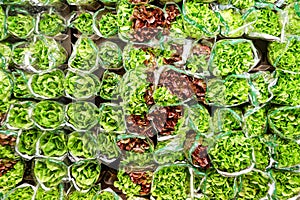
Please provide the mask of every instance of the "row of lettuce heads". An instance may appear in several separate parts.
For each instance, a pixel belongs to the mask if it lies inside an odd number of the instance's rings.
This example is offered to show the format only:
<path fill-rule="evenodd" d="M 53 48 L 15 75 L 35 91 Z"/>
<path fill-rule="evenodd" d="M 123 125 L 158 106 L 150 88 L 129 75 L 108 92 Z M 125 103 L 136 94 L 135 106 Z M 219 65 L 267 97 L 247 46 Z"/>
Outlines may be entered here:
<path fill-rule="evenodd" d="M 259 64 L 260 54 L 250 40 L 240 39 L 195 42 L 187 37 L 198 38 L 214 36 L 219 33 L 222 18 L 214 18 L 216 11 L 206 4 L 185 0 L 181 12 L 169 26 L 155 24 L 142 35 L 132 28 L 135 7 L 122 0 L 117 9 L 104 16 L 74 14 L 70 22 L 83 36 L 79 36 L 70 57 L 60 43 L 48 37 L 38 36 L 28 41 L 14 44 L 2 43 L 1 80 L 0 86 L 2 131 L 0 135 L 1 149 L 1 165 L 0 188 L 4 199 L 50 199 L 54 196 L 60 199 L 120 199 L 112 190 L 100 191 L 101 162 L 112 167 L 114 162 L 120 162 L 117 179 L 111 186 L 119 189 L 129 198 L 148 195 L 155 199 L 251 199 L 255 198 L 296 199 L 300 191 L 299 156 L 300 148 L 297 142 L 299 138 L 299 90 L 295 86 L 299 85 L 299 61 L 296 56 L 300 50 L 297 30 L 297 3 L 285 7 L 290 9 L 293 17 L 287 18 L 287 13 L 279 10 L 280 4 L 275 6 L 258 4 L 249 10 L 238 11 L 230 6 L 229 19 L 237 13 L 255 12 L 255 18 L 247 22 L 242 14 L 243 25 L 232 26 L 227 22 L 223 36 L 238 28 L 239 36 L 257 31 L 264 33 L 252 36 L 265 39 L 278 40 L 284 32 L 284 42 L 271 42 L 268 47 L 268 60 L 277 69 L 272 73 L 267 72 L 247 73 Z M 9 21 L 9 6 L 4 17 L 3 39 L 9 36 L 21 39 L 30 39 L 34 31 L 52 37 L 65 33 L 66 27 L 45 34 L 37 28 L 27 27 L 29 21 L 15 18 Z M 90 36 L 94 33 L 101 37 L 109 37 L 118 33 L 123 41 L 143 42 L 143 45 L 129 44 L 122 50 L 116 43 L 110 41 L 97 45 Z M 22 182 L 25 169 L 24 160 L 33 160 L 32 174 L 37 185 L 18 185 Z M 125 68 L 126 74 L 122 77 L 112 71 L 105 71 L 101 80 L 93 73 L 100 67 L 111 70 Z M 113 103 L 104 103 L 98 108 L 93 102 L 95 95 Z M 141 12 L 159 12 L 155 6 L 145 4 Z M 174 4 L 168 4 L 163 11 L 171 13 L 181 8 Z M 56 100 L 63 96 L 73 99 L 72 103 L 65 105 Z M 44 30 L 49 30 L 48 24 L 61 24 L 54 21 L 44 23 Z M 185 16 L 199 14 L 199 10 L 204 12 L 192 20 Z M 150 138 L 157 134 L 158 140 L 155 145 Z M 159 37 L 160 33 L 181 38 Z M 71 190 L 64 186 L 68 182 L 72 184 Z M 202 15 L 210 15 L 204 20 L 199 20 Z M 84 33 L 83 28 L 94 32 Z M 234 6 L 244 9 L 238 5 L 231 1 Z M 42 20 L 42 13 L 36 20 Z M 276 16 L 273 22 L 269 16 Z M 36 19 L 32 17 L 33 27 Z M 293 30 L 289 33 L 289 24 Z M 198 24 L 209 21 L 206 25 Z M 95 24 L 97 17 L 99 25 Z"/>
<path fill-rule="evenodd" d="M 282 41 L 292 35 L 300 35 L 299 20 L 300 20 L 299 11 L 299 2 L 288 1 L 272 2 L 232 1 L 219 1 L 220 4 L 212 3 L 204 3 L 201 1 L 184 1 L 181 6 L 173 2 L 166 3 L 163 8 L 158 7 L 138 1 L 139 5 L 133 5 L 125 0 L 123 0 L 113 7 L 106 6 L 95 11 L 87 11 L 82 9 L 65 16 L 65 10 L 57 9 L 54 7 L 40 7 L 34 10 L 27 6 L 8 6 L 0 9 L 1 41 L 11 36 L 16 38 L 25 39 L 32 37 L 33 33 L 37 33 L 51 37 L 64 38 L 68 28 L 75 28 L 79 34 L 83 34 L 97 38 L 101 37 L 108 38 L 117 35 L 125 42 L 149 43 L 154 42 L 160 39 L 165 35 L 169 35 L 176 38 L 207 38 L 214 37 L 219 35 L 223 37 L 240 37 L 244 35 L 251 38 L 257 38 L 269 40 L 278 40 Z M 155 14 L 151 20 L 151 13 Z M 249 6 L 241 5 L 239 4 L 249 4 Z"/>

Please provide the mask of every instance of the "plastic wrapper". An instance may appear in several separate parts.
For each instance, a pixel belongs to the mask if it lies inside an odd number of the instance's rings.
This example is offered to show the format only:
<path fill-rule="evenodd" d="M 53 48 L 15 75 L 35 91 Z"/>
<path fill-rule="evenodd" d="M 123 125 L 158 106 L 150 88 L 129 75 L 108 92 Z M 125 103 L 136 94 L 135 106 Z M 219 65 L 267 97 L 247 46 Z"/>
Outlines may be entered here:
<path fill-rule="evenodd" d="M 216 138 L 215 144 L 210 146 L 208 149 L 208 153 L 213 165 L 221 175 L 226 176 L 231 176 L 229 177 L 237 176 L 251 172 L 255 164 L 254 150 L 252 146 L 249 138 L 245 137 L 241 131 L 228 132 L 218 135 Z M 233 157 L 232 155 L 236 155 Z M 230 149 L 230 151 L 227 150 Z"/>
<path fill-rule="evenodd" d="M 46 100 L 42 101 L 38 102 L 40 103 L 35 104 L 34 108 L 33 108 L 31 116 L 36 126 L 43 130 L 53 130 L 58 128 L 64 126 L 65 122 L 65 106 L 57 102 L 49 100 Z"/>
<path fill-rule="evenodd" d="M 118 31 L 118 27 L 116 22 L 117 18 L 117 14 L 115 9 L 109 7 L 105 7 L 105 8 L 98 10 L 93 16 L 93 27 L 97 35 L 104 38 L 109 38 L 113 36 L 117 35 Z"/>
<path fill-rule="evenodd" d="M 25 98 L 29 98 L 33 97 L 33 96 L 30 91 L 28 86 L 28 82 L 30 78 L 31 74 L 25 72 L 21 70 L 17 70 L 13 72 L 12 71 L 13 78 L 15 85 L 14 83 L 13 95 L 14 97 L 19 99 Z"/>
<path fill-rule="evenodd" d="M 244 108 L 243 123 L 243 130 L 246 134 L 246 135 L 250 137 L 255 136 L 263 136 L 267 131 L 268 126 L 267 119 L 267 113 L 268 107 L 264 106 L 265 107 L 257 107 L 247 106 Z"/>
<path fill-rule="evenodd" d="M 275 192 L 273 198 L 277 199 L 288 200 L 296 200 L 300 197 L 299 192 L 300 194 L 300 174 L 298 171 L 297 173 L 293 172 L 286 171 L 280 170 L 272 170 L 272 177 L 274 178 L 275 182 Z"/>
<path fill-rule="evenodd" d="M 250 25 L 246 27 L 245 32 L 248 37 L 274 41 L 274 40 L 281 41 L 283 36 L 284 36 L 284 30 L 283 26 L 284 22 L 282 10 L 281 10 L 272 4 L 264 3 L 256 3 L 256 7 L 260 8 L 258 9 L 252 8 L 247 11 L 244 16 L 246 23 L 251 23 Z"/>
<path fill-rule="evenodd" d="M 276 70 L 275 75 L 275 76 L 278 80 L 277 79 L 277 84 L 271 88 L 272 93 L 273 91 L 274 97 L 271 102 L 275 104 L 290 106 L 293 106 L 300 105 L 299 90 L 299 89 L 294 86 L 299 85 L 300 81 L 300 74 L 297 74 L 285 72 L 280 70 Z"/>
<path fill-rule="evenodd" d="M 74 100 L 87 100 L 93 98 L 99 92 L 100 86 L 100 82 L 98 78 L 98 77 L 93 74 L 85 74 L 69 71 L 68 71 L 65 77 L 64 82 L 64 86 L 66 97 L 70 98 Z"/>
<path fill-rule="evenodd" d="M 67 105 L 66 110 L 67 126 L 68 126 L 77 131 L 83 131 L 88 130 L 92 128 L 98 123 L 99 117 L 99 113 L 98 109 L 96 105 L 89 102 L 80 101 L 72 103 L 71 103 Z"/>
<path fill-rule="evenodd" d="M 96 160 L 83 160 L 75 163 L 71 165 L 68 169 L 68 173 L 73 183 L 75 188 L 78 190 L 88 191 L 91 188 L 96 184 L 99 178 L 101 170 L 101 164 Z"/>
<path fill-rule="evenodd" d="M 286 21 L 284 29 L 285 33 L 285 35 L 295 35 L 300 36 L 300 28 L 299 24 L 300 20 L 300 16 L 299 12 L 300 7 L 300 3 L 295 1 L 295 2 L 290 4 L 286 7 L 284 9 L 285 14 L 287 18 Z"/>
<path fill-rule="evenodd" d="M 164 11 L 165 11 L 167 16 L 166 19 L 166 26 L 164 31 L 164 35 L 166 35 L 172 38 L 185 38 L 185 32 L 183 24 L 183 17 L 181 9 L 176 3 L 172 3 L 176 1 L 170 2 L 172 1 L 167 1 L 164 7 Z M 164 1 L 165 0 L 161 0 L 160 2 Z M 177 0 L 177 1 L 177 4 L 179 1 Z"/>
<path fill-rule="evenodd" d="M 26 39 L 30 37 L 34 31 L 35 24 L 36 22 L 35 17 L 31 16 L 29 12 L 20 8 L 16 7 L 8 7 L 7 10 L 7 18 L 6 20 L 8 33 L 14 37 L 17 38 L 22 39 Z"/>
<path fill-rule="evenodd" d="M 33 95 L 37 98 L 44 99 L 55 99 L 63 96 L 64 92 L 64 87 L 63 80 L 65 77 L 64 72 L 60 70 L 53 70 L 48 72 L 37 74 L 33 74 L 28 81 L 29 89 Z"/>
<path fill-rule="evenodd" d="M 99 55 L 101 62 L 101 67 L 105 69 L 117 70 L 122 68 L 122 51 L 118 45 L 119 44 L 109 41 L 105 41 L 98 46 L 99 48 Z"/>
<path fill-rule="evenodd" d="M 166 25 L 165 15 L 164 11 L 160 8 L 153 5 L 149 5 L 149 4 L 133 6 L 129 4 L 125 1 L 121 1 L 118 5 L 118 14 L 117 12 L 118 17 L 117 22 L 119 27 L 121 27 L 119 30 L 119 38 L 126 42 L 131 41 L 129 42 L 142 43 L 149 43 L 153 42 L 156 43 L 162 37 L 163 30 Z M 149 21 L 151 23 L 146 23 Z"/>
<path fill-rule="evenodd" d="M 252 91 L 250 96 L 251 100 L 251 103 L 255 106 L 257 106 L 265 104 L 271 101 L 273 97 L 273 94 L 271 90 L 271 86 L 272 88 L 277 82 L 276 77 L 275 79 L 274 74 L 272 74 L 268 71 L 260 71 L 256 73 L 250 75 L 251 89 Z"/>
<path fill-rule="evenodd" d="M 57 130 L 55 131 L 48 131 L 43 133 L 39 138 L 36 144 L 36 153 L 37 157 L 50 158 L 60 160 L 64 160 L 68 152 L 67 143 L 67 135 L 65 131 L 61 130 Z"/>
<path fill-rule="evenodd" d="M 233 199 L 235 198 L 238 191 L 238 178 L 236 177 L 229 177 L 223 176 L 220 174 L 215 170 L 211 169 L 211 170 L 207 171 L 204 179 L 201 185 L 200 186 L 200 191 L 203 195 L 201 199 L 211 199 L 215 198 L 226 199 L 228 198 Z"/>
<path fill-rule="evenodd" d="M 52 188 L 56 187 L 65 179 L 67 179 L 67 167 L 65 163 L 56 160 L 50 159 L 46 159 L 38 158 L 40 159 L 35 159 L 33 169 L 34 175 L 37 181 L 41 186 L 44 190 L 48 191 Z"/>
<path fill-rule="evenodd" d="M 206 3 L 196 2 L 189 0 L 184 0 L 183 3 L 182 11 L 184 16 L 185 24 L 184 23 L 185 29 L 190 32 L 186 32 L 186 35 L 197 39 L 205 37 L 213 37 L 217 36 L 220 30 L 220 22 L 219 13 L 208 4 Z"/>
<path fill-rule="evenodd" d="M 209 69 L 211 73 L 215 76 L 225 77 L 225 76 L 233 74 L 241 74 L 249 71 L 257 65 L 260 60 L 259 55 L 257 50 L 253 44 L 252 41 L 244 39 L 224 39 L 226 40 L 221 40 L 215 43 L 212 50 L 210 59 L 209 64 Z"/>
<path fill-rule="evenodd" d="M 33 121 L 30 117 L 30 114 L 29 114 L 34 105 L 34 103 L 30 101 L 21 101 L 23 102 L 16 103 L 11 106 L 9 111 L 8 113 L 6 126 L 11 130 L 22 129 L 24 130 L 32 128 L 34 126 L 34 122 Z"/>
<path fill-rule="evenodd" d="M 291 107 L 289 106 L 282 106 L 284 107 L 274 108 L 268 112 L 268 121 L 272 132 L 280 136 L 281 137 L 288 139 L 297 140 L 295 141 L 300 140 L 300 125 L 298 116 L 300 111 L 300 106 Z"/>
<path fill-rule="evenodd" d="M 213 166 L 212 165 L 207 151 L 209 146 L 212 142 L 210 138 L 207 138 L 196 132 L 190 131 L 187 134 L 187 140 L 186 138 L 184 149 L 186 158 L 194 167 L 199 168 L 200 172 L 208 169 Z M 198 188 L 193 188 L 196 189 Z"/>
<path fill-rule="evenodd" d="M 48 38 L 41 36 L 37 36 L 39 37 L 35 37 L 34 41 L 30 43 L 24 42 L 16 43 L 13 47 L 13 62 L 20 67 L 30 71 L 37 72 L 44 72 L 58 67 L 64 63 L 67 59 L 67 53 L 65 49 L 57 42 L 53 39 Z"/>
<path fill-rule="evenodd" d="M 25 130 L 21 130 L 18 132 L 18 136 L 16 142 L 16 152 L 26 159 L 32 159 L 36 154 L 36 144 L 38 140 L 43 133 L 44 132 L 36 128 L 32 128 L 32 129 Z"/>
<path fill-rule="evenodd" d="M 120 164 L 120 168 L 128 172 L 133 171 L 137 171 L 149 169 L 153 169 L 155 165 L 153 158 L 153 154 L 154 146 L 153 142 L 147 137 L 130 134 L 124 135 L 126 134 L 122 134 L 117 136 L 117 141 L 116 143 L 119 148 L 120 149 L 122 154 Z"/>
<path fill-rule="evenodd" d="M 36 191 L 34 200 L 53 200 L 54 197 L 60 200 L 65 200 L 66 198 L 66 196 L 64 190 L 63 184 L 61 184 L 55 188 L 50 189 L 52 190 L 47 191 L 43 189 L 43 188 L 38 185 Z"/>
<path fill-rule="evenodd" d="M 113 133 L 111 133 L 102 132 L 98 134 L 97 138 L 99 154 L 99 159 L 106 164 L 110 165 L 109 164 L 115 161 L 119 158 L 121 154 L 120 150 L 116 144 L 116 141 L 117 135 Z"/>
<path fill-rule="evenodd" d="M 128 199 L 131 199 L 135 196 L 144 196 L 149 194 L 151 189 L 151 184 L 153 173 L 152 171 L 138 171 L 126 172 L 122 169 L 118 171 L 118 175 L 117 176 L 118 180 L 114 182 L 114 186 L 120 190 L 125 194 Z"/>
<path fill-rule="evenodd" d="M 122 107 L 116 104 L 108 103 L 103 103 L 101 106 L 100 110 L 99 119 L 99 123 L 102 129 L 106 132 L 120 133 L 124 133 L 125 132 L 125 128 L 124 117 Z"/>
<path fill-rule="evenodd" d="M 91 131 L 81 132 L 76 132 L 76 131 L 69 134 L 67 145 L 69 152 L 71 161 L 76 161 L 88 159 L 93 159 L 97 157 L 97 141 L 95 137 Z"/>
<path fill-rule="evenodd" d="M 79 38 L 78 39 L 73 47 L 73 51 L 69 59 L 68 64 L 69 68 L 73 71 L 78 71 L 83 72 L 90 73 L 96 70 L 98 67 L 99 62 L 98 49 L 95 43 L 90 39 L 86 37 L 83 36 Z"/>
<path fill-rule="evenodd" d="M 103 74 L 101 83 L 100 87 L 99 92 L 100 97 L 106 100 L 117 100 L 119 96 L 119 86 L 121 78 L 121 76 L 113 72 L 107 71 L 106 70 Z"/>
<path fill-rule="evenodd" d="M 3 199 L 6 200 L 22 199 L 25 200 L 32 200 L 36 189 L 34 186 L 26 183 L 23 183 L 14 189 L 10 191 L 6 194 L 5 195 Z"/>
<path fill-rule="evenodd" d="M 6 43 L 2 42 L 4 43 L 0 43 L 0 68 L 2 68 L 6 70 L 7 70 L 12 58 L 12 48 L 10 43 Z"/>
<path fill-rule="evenodd" d="M 275 184 L 273 180 L 269 174 L 264 172 L 255 170 L 247 174 L 242 175 L 241 178 L 241 187 L 239 190 L 237 197 L 239 199 L 271 199 L 272 196 L 275 188 Z"/>
<path fill-rule="evenodd" d="M 184 153 L 183 153 L 185 138 L 185 134 L 180 134 L 175 137 L 167 139 L 163 139 L 163 138 L 158 140 L 153 153 L 154 159 L 157 164 L 162 165 L 169 164 L 173 163 L 177 161 L 183 161 L 184 159 Z"/>
<path fill-rule="evenodd" d="M 185 164 L 176 164 L 172 165 L 167 165 L 159 167 L 154 173 L 152 181 L 151 195 L 151 199 L 187 199 L 191 197 L 192 190 L 191 187 L 191 175 L 188 166 Z"/>
<path fill-rule="evenodd" d="M 218 78 L 209 79 L 207 82 L 207 87 L 206 98 L 207 102 L 211 105 L 227 107 L 231 107 L 243 104 L 249 101 L 248 94 L 249 96 L 250 86 L 248 82 L 249 78 L 250 78 L 248 74 L 244 74 L 246 75 L 235 75 L 227 76 L 225 80 L 217 79 Z"/>
<path fill-rule="evenodd" d="M 78 32 L 79 33 L 75 34 L 76 37 L 80 37 L 80 35 L 82 35 L 86 36 L 93 37 L 94 32 L 93 25 L 93 17 L 94 13 L 87 11 L 76 11 L 72 13 L 68 21 L 68 26 L 77 30 Z"/>
<path fill-rule="evenodd" d="M 197 41 L 193 43 L 193 45 L 190 50 L 189 54 L 186 61 L 185 70 L 187 73 L 196 75 L 200 76 L 205 75 L 203 76 L 208 75 L 210 74 L 208 70 L 209 61 L 211 52 L 211 49 L 213 45 L 211 42 L 203 40 L 204 41 Z"/>
<path fill-rule="evenodd" d="M 4 102 L 8 101 L 9 100 L 11 95 L 13 91 L 13 82 L 12 78 L 9 73 L 5 71 L 0 69 L 0 81 L 1 79 L 0 86 L 0 99 Z"/>
<path fill-rule="evenodd" d="M 298 37 L 289 37 L 286 42 L 282 43 L 277 42 L 273 42 L 268 45 L 268 59 L 271 65 L 273 65 L 276 69 L 280 69 L 286 72 L 295 73 L 299 74 L 300 73 L 300 69 L 299 65 L 300 61 L 300 58 L 296 56 L 295 55 L 299 54 L 300 50 L 300 38 Z"/>
<path fill-rule="evenodd" d="M 213 115 L 212 122 L 213 120 L 213 130 L 215 133 L 224 132 L 241 130 L 242 128 L 242 113 L 241 109 L 237 108 L 216 108 L 218 109 L 214 110 Z"/>
<path fill-rule="evenodd" d="M 1 170 L 0 175 L 0 194 L 5 193 L 12 189 L 23 180 L 23 178 L 25 167 L 24 163 L 16 154 L 15 150 L 16 140 L 17 136 L 16 133 L 9 131 L 0 131 L 0 166 Z"/>
<path fill-rule="evenodd" d="M 35 28 L 37 33 L 40 34 L 51 37 L 58 38 L 64 38 L 69 37 L 65 34 L 67 29 L 66 23 L 67 23 L 65 19 L 59 13 L 52 9 L 49 9 L 49 11 L 40 13 L 37 16 L 36 28 Z"/>

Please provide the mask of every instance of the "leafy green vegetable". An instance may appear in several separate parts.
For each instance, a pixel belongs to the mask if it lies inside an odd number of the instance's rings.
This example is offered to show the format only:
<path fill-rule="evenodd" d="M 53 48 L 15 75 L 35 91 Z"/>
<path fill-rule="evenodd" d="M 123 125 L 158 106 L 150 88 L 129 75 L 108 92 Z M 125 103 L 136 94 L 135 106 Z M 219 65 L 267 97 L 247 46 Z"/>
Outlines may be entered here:
<path fill-rule="evenodd" d="M 13 94 L 15 98 L 27 98 L 32 97 L 32 93 L 31 95 L 28 85 L 28 82 L 31 75 L 20 70 L 16 70 L 18 71 L 12 72 L 14 80 L 14 85 Z"/>
<path fill-rule="evenodd" d="M 80 100 L 85 100 L 91 98 L 97 94 L 99 90 L 100 86 L 100 81 L 99 83 L 98 77 L 93 74 L 87 74 L 77 73 L 70 71 L 68 71 L 68 72 L 65 79 L 64 80 L 64 85 L 66 94 L 72 98 Z"/>
<path fill-rule="evenodd" d="M 42 135 L 42 131 L 38 129 L 31 129 L 27 130 L 22 130 L 21 134 L 19 136 L 19 142 L 17 145 L 18 151 L 24 154 L 31 156 L 35 155 L 36 151 L 36 145 L 38 138 Z"/>
<path fill-rule="evenodd" d="M 38 30 L 41 34 L 49 36 L 55 36 L 59 34 L 64 32 L 66 30 L 65 19 L 58 14 L 54 13 L 49 12 L 51 13 L 43 13 L 41 14 L 38 26 Z"/>
<path fill-rule="evenodd" d="M 105 71 L 103 75 L 101 84 L 100 89 L 100 95 L 103 99 L 110 100 L 116 100 L 118 97 L 118 93 L 119 83 L 121 79 L 121 76 L 113 72 Z"/>
<path fill-rule="evenodd" d="M 51 190 L 47 191 L 45 191 L 42 187 L 38 187 L 35 198 L 35 200 L 56 200 L 65 199 L 63 195 L 62 196 L 61 188 L 52 188 Z"/>
<path fill-rule="evenodd" d="M 268 7 L 264 7 L 259 9 L 253 10 L 246 16 L 246 23 L 250 23 L 252 24 L 246 27 L 246 34 L 247 34 L 254 37 L 269 38 L 270 36 L 273 37 L 280 37 L 281 33 L 282 25 L 279 9 L 275 10 L 272 10 L 272 9 Z M 265 34 L 267 35 L 262 35 Z"/>
<path fill-rule="evenodd" d="M 201 190 L 208 199 L 218 198 L 219 199 L 229 199 L 227 198 L 233 199 L 235 196 L 235 183 L 236 181 L 234 177 L 227 177 L 223 176 L 216 171 L 214 170 L 209 170 L 206 175 L 204 183 L 201 186 Z"/>
<path fill-rule="evenodd" d="M 92 35 L 94 32 L 92 25 L 93 23 L 93 15 L 91 13 L 87 12 L 84 12 L 77 15 L 75 20 L 73 21 L 71 26 L 75 27 L 77 30 L 83 34 L 88 35 Z"/>
<path fill-rule="evenodd" d="M 8 193 L 6 197 L 3 199 L 8 200 L 14 200 L 18 199 L 27 200 L 31 200 L 34 194 L 34 190 L 32 186 L 25 186 L 24 184 L 24 187 L 20 187 L 16 188 L 12 191 Z"/>
<path fill-rule="evenodd" d="M 215 168 L 221 171 L 226 172 L 232 173 L 247 169 L 252 165 L 252 155 L 253 149 L 250 142 L 250 139 L 246 138 L 240 130 L 235 132 L 228 132 L 222 135 L 217 139 L 216 143 L 208 152 L 209 155 Z"/>
<path fill-rule="evenodd" d="M 292 167 L 300 165 L 300 147 L 298 143 L 297 145 L 297 142 L 291 140 L 279 138 L 280 137 L 276 137 L 273 142 L 274 142 L 275 147 L 274 148 L 274 159 L 277 163 L 274 165 L 278 168 L 292 168 Z"/>
<path fill-rule="evenodd" d="M 23 162 L 21 161 L 17 161 L 17 162 L 13 167 L 13 168 L 8 171 L 8 172 L 1 176 L 0 177 L 0 192 L 6 193 L 7 192 L 12 189 L 16 187 L 16 185 L 20 183 L 23 179 L 24 171 L 25 167 Z"/>
<path fill-rule="evenodd" d="M 184 18 L 187 22 L 196 27 L 197 27 L 199 33 L 200 31 L 202 35 L 203 36 L 215 36 L 218 34 L 220 21 L 216 13 L 211 9 L 209 4 L 199 2 L 190 0 L 186 0 L 183 6 L 183 10 Z"/>
<path fill-rule="evenodd" d="M 101 33 L 102 37 L 107 38 L 116 34 L 117 34 L 118 30 L 118 27 L 116 23 L 117 17 L 117 15 L 112 13 L 113 12 L 106 12 L 108 13 L 103 13 L 97 24 L 99 28 L 99 32 Z"/>
<path fill-rule="evenodd" d="M 91 71 L 95 70 L 98 66 L 98 49 L 96 45 L 91 39 L 83 37 L 80 37 L 76 42 L 68 63 L 70 68 L 77 70 L 87 71 Z"/>
<path fill-rule="evenodd" d="M 10 44 L 8 43 L 0 43 L 0 68 L 3 68 L 7 70 L 12 58 L 12 49 Z M 0 21 L 1 19 L 1 9 L 3 8 L 0 8 Z M 1 20 L 0 22 L 1 24 Z"/>
<path fill-rule="evenodd" d="M 238 108 L 228 109 L 230 108 L 219 108 L 215 110 L 213 114 L 213 121 L 214 131 L 215 133 L 222 132 L 232 131 L 237 130 L 241 130 L 242 124 L 242 113 L 240 109 Z"/>
<path fill-rule="evenodd" d="M 241 190 L 238 194 L 238 199 L 260 199 L 265 197 L 269 197 L 268 193 L 269 189 L 269 185 L 272 181 L 270 177 L 267 175 L 261 172 L 256 171 L 252 171 L 252 172 L 242 175 L 242 186 Z"/>
<path fill-rule="evenodd" d="M 258 107 L 254 108 L 251 106 L 247 106 L 245 109 L 245 111 L 243 123 L 243 129 L 250 137 L 253 136 L 261 136 L 266 133 L 267 127 L 267 108 L 265 107 Z"/>
<path fill-rule="evenodd" d="M 250 88 L 250 87 L 246 78 L 242 76 L 229 76 L 224 80 L 216 79 L 212 79 L 208 80 L 207 84 L 206 99 L 208 102 L 217 105 L 228 106 L 232 106 L 242 104 L 248 101 L 248 95 Z"/>
<path fill-rule="evenodd" d="M 300 30 L 299 21 L 300 23 L 299 9 L 300 3 L 295 1 L 291 1 L 291 5 L 290 3 L 284 10 L 287 14 L 288 15 L 288 19 L 286 24 L 284 28 L 285 32 L 285 34 L 290 35 L 300 35 Z"/>
<path fill-rule="evenodd" d="M 66 114 L 67 114 L 68 122 L 74 129 L 79 130 L 88 130 L 93 127 L 98 123 L 99 114 L 98 109 L 93 103 L 80 101 L 81 102 L 76 102 L 68 104 Z"/>
<path fill-rule="evenodd" d="M 274 94 L 274 98 L 272 99 L 272 103 L 283 105 L 292 106 L 300 105 L 300 100 L 299 91 L 297 87 L 295 87 L 295 86 L 300 84 L 300 74 L 296 74 L 280 71 L 282 70 L 277 70 L 276 72 L 276 76 L 278 79 L 277 84 L 271 88 L 271 90 Z"/>
<path fill-rule="evenodd" d="M 67 152 L 67 137 L 65 132 L 61 130 L 56 130 L 58 131 L 46 132 L 41 136 L 39 140 L 39 144 L 40 154 L 49 157 L 60 157 L 66 154 Z"/>
<path fill-rule="evenodd" d="M 112 133 L 107 133 L 103 132 L 99 134 L 98 135 L 97 140 L 100 145 L 98 146 L 99 150 L 100 158 L 101 159 L 108 162 L 116 159 L 120 156 L 120 152 L 118 147 L 116 144 L 116 135 Z"/>
<path fill-rule="evenodd" d="M 0 86 L 0 98 L 2 101 L 6 101 L 9 100 L 12 90 L 13 86 L 13 83 L 9 75 L 5 71 L 1 70 L 0 71 L 0 81 L 1 79 Z"/>
<path fill-rule="evenodd" d="M 189 174 L 187 168 L 184 166 L 173 165 L 175 166 L 166 166 L 158 169 L 154 174 L 153 180 L 153 184 L 151 189 L 151 193 L 154 198 L 160 199 L 164 199 L 169 200 L 174 199 L 183 200 L 188 198 L 189 196 L 190 189 L 189 188 Z"/>
<path fill-rule="evenodd" d="M 63 82 L 64 78 L 64 74 L 63 71 L 59 70 L 53 70 L 53 71 L 41 74 L 36 74 L 31 77 L 30 84 L 31 89 L 34 95 L 44 98 L 49 99 L 54 98 L 58 98 L 64 95 L 64 86 Z"/>
<path fill-rule="evenodd" d="M 64 177 L 66 177 L 67 173 L 67 167 L 64 163 L 49 159 L 37 159 L 35 160 L 34 169 L 34 174 L 37 179 L 40 183 L 45 185 L 48 188 L 52 188 L 58 186 L 61 182 Z"/>
<path fill-rule="evenodd" d="M 101 43 L 99 47 L 99 56 L 101 60 L 101 67 L 103 67 L 105 69 L 116 69 L 121 67 L 122 63 L 122 52 L 119 46 L 115 43 L 108 41 Z"/>
<path fill-rule="evenodd" d="M 164 87 L 160 87 L 156 89 L 155 89 L 153 93 L 153 98 L 155 103 L 160 106 L 171 106 L 179 103 L 180 101 L 178 97 L 172 94 L 171 93 L 168 89 L 169 88 Z"/>
<path fill-rule="evenodd" d="M 270 62 L 275 68 L 284 70 L 292 72 L 296 72 L 299 73 L 300 71 L 300 59 L 298 56 L 294 56 L 300 53 L 300 39 L 293 37 L 287 39 L 287 41 L 282 43 L 276 42 L 271 42 L 268 46 L 268 58 Z"/>
<path fill-rule="evenodd" d="M 125 131 L 125 127 L 123 116 L 123 112 L 121 107 L 116 105 L 110 104 L 102 104 L 102 106 L 100 109 L 100 114 L 99 123 L 103 129 L 107 132 L 121 132 Z"/>
<path fill-rule="evenodd" d="M 227 9 L 219 11 L 221 16 L 224 21 L 221 20 L 222 24 L 221 29 L 221 33 L 223 36 L 230 37 L 241 37 L 244 33 L 244 27 L 243 29 L 244 23 L 244 18 L 243 20 L 242 15 L 239 11 L 232 9 L 234 8 L 229 8 L 231 9 Z"/>
<path fill-rule="evenodd" d="M 45 129 L 53 129 L 57 128 L 63 124 L 65 115 L 64 106 L 57 102 L 48 100 L 46 100 L 38 103 L 34 106 L 32 117 L 35 123 Z"/>
<path fill-rule="evenodd" d="M 205 107 L 200 104 L 196 104 L 190 107 L 189 108 L 189 122 L 192 127 L 196 130 L 201 133 L 206 133 L 209 131 L 211 123 L 211 119 L 210 115 L 208 111 Z"/>
<path fill-rule="evenodd" d="M 16 37 L 21 39 L 25 39 L 29 37 L 33 31 L 34 29 L 35 23 L 35 19 L 31 16 L 28 14 L 23 14 L 19 13 L 13 16 L 12 15 L 7 17 L 7 28 L 9 33 Z"/>
<path fill-rule="evenodd" d="M 287 171 L 273 170 L 272 175 L 274 177 L 275 181 L 275 193 L 274 197 L 281 200 L 287 200 L 291 198 L 299 195 L 300 189 L 300 173 L 295 173 Z"/>
<path fill-rule="evenodd" d="M 258 60 L 256 51 L 253 46 L 252 42 L 250 40 L 242 39 L 229 39 L 225 40 L 221 40 L 217 42 L 213 48 L 210 63 L 210 70 L 214 76 L 220 76 L 224 77 L 231 74 L 241 74 L 248 71 L 255 66 Z"/>
<path fill-rule="evenodd" d="M 8 115 L 8 121 L 7 121 L 10 128 L 17 129 L 28 129 L 32 127 L 34 123 L 30 117 L 29 113 L 32 107 L 33 103 L 34 102 L 26 101 L 22 101 L 24 102 L 14 104 L 10 109 Z"/>
<path fill-rule="evenodd" d="M 72 132 L 69 136 L 67 144 L 68 149 L 70 153 L 73 157 L 83 158 L 87 159 L 94 158 L 96 155 L 97 148 L 97 144 L 96 140 L 90 131 L 87 131 L 83 133 L 81 132 Z"/>
<path fill-rule="evenodd" d="M 269 141 L 265 138 L 264 139 L 265 135 L 264 137 L 254 137 L 250 138 L 250 142 L 253 148 L 254 148 L 255 162 L 255 168 L 264 171 L 266 171 L 266 168 L 269 166 L 270 162 L 270 157 L 271 153 L 269 145 Z"/>
<path fill-rule="evenodd" d="M 83 189 L 87 189 L 90 188 L 97 182 L 100 175 L 101 170 L 101 166 L 99 164 L 97 160 L 89 160 L 85 161 L 80 161 L 76 163 L 74 163 L 71 167 L 71 176 L 74 178 L 75 182 L 79 188 Z"/>
<path fill-rule="evenodd" d="M 299 119 L 300 112 L 300 108 L 298 107 L 289 107 L 285 106 L 287 107 L 281 107 L 277 109 L 275 108 L 268 113 L 268 119 L 272 132 L 281 136 L 282 137 L 289 139 L 298 140 L 300 139 L 300 117 Z"/>

